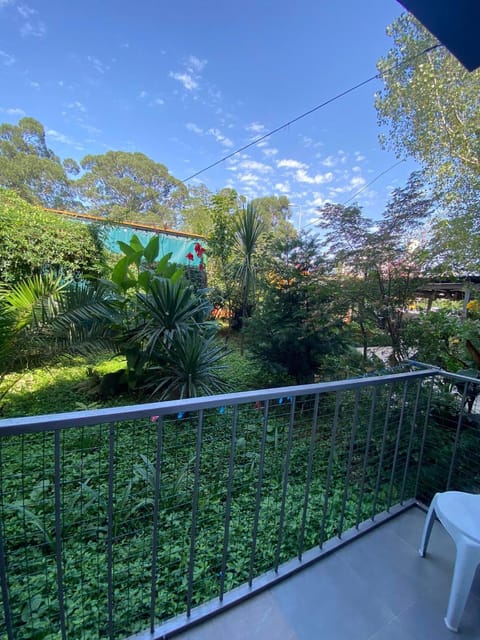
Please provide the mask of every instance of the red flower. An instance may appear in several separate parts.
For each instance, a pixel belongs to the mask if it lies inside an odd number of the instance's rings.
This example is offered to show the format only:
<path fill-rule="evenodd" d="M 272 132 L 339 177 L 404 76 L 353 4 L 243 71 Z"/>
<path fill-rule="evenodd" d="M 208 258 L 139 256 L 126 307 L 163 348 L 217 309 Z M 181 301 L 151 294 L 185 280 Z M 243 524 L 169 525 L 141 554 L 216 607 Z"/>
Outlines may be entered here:
<path fill-rule="evenodd" d="M 204 249 L 198 241 L 195 245 L 194 249 L 196 254 L 199 258 L 202 258 L 205 251 L 205 247 Z"/>
<path fill-rule="evenodd" d="M 199 268 L 199 270 L 203 271 L 205 268 L 204 264 L 202 263 L 200 263 Z"/>
<path fill-rule="evenodd" d="M 190 252 L 186 254 L 186 258 L 190 261 L 193 261 L 194 257 L 192 253 Z"/>

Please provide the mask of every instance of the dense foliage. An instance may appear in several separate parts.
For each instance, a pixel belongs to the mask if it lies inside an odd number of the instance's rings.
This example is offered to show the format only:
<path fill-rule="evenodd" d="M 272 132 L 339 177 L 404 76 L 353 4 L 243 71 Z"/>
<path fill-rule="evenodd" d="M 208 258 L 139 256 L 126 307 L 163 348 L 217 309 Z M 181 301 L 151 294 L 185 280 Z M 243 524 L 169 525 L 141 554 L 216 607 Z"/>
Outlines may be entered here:
<path fill-rule="evenodd" d="M 431 244 L 432 262 L 440 272 L 457 275 L 479 270 L 478 259 L 478 234 L 480 222 L 480 160 L 478 136 L 480 117 L 480 104 L 478 97 L 480 69 L 469 73 L 445 47 L 439 45 L 434 37 L 407 12 L 396 19 L 386 32 L 393 38 L 393 47 L 378 63 L 384 85 L 375 102 L 380 124 L 388 127 L 388 132 L 380 138 L 386 147 L 393 148 L 399 157 L 415 157 L 426 171 L 434 192 L 439 222 L 434 225 Z M 429 52 L 419 56 L 425 49 Z"/>
<path fill-rule="evenodd" d="M 68 277 L 81 277 L 100 276 L 105 269 L 105 252 L 95 226 L 67 220 L 60 216 L 28 203 L 13 192 L 0 188 L 0 282 L 9 283 L 18 282 L 28 276 L 50 270 Z"/>
<path fill-rule="evenodd" d="M 74 160 L 67 159 L 62 163 L 52 150 L 47 147 L 44 126 L 34 118 L 26 117 L 20 120 L 18 125 L 0 124 L 0 187 L 14 190 L 23 198 L 30 202 L 54 208 L 74 206 L 76 201 L 67 173 L 77 174 L 79 169 Z"/>
<path fill-rule="evenodd" d="M 331 256 L 337 268 L 336 277 L 345 295 L 349 297 L 352 319 L 360 325 L 364 350 L 366 352 L 369 325 L 372 321 L 385 330 L 390 339 L 395 359 L 401 361 L 406 355 L 401 338 L 405 314 L 409 304 L 415 297 L 421 277 L 426 274 L 422 268 L 425 262 L 425 247 L 414 234 L 428 217 L 432 208 L 432 201 L 425 193 L 424 184 L 420 175 L 413 173 L 405 188 L 394 190 L 381 221 L 374 221 L 364 216 L 360 208 L 356 206 L 345 206 L 328 203 L 319 209 L 319 224 L 326 232 L 326 242 Z"/>
<path fill-rule="evenodd" d="M 275 370 L 280 374 L 288 374 L 297 384 L 312 383 L 325 355 L 333 353 L 340 354 L 346 347 L 346 326 L 343 320 L 348 308 L 338 295 L 338 288 L 332 278 L 327 275 L 324 262 L 319 256 L 318 243 L 313 237 L 301 236 L 291 240 L 277 240 L 271 248 L 271 255 L 263 261 L 264 274 L 260 287 L 259 303 L 248 326 L 247 335 L 251 351 L 262 361 L 266 369 Z"/>

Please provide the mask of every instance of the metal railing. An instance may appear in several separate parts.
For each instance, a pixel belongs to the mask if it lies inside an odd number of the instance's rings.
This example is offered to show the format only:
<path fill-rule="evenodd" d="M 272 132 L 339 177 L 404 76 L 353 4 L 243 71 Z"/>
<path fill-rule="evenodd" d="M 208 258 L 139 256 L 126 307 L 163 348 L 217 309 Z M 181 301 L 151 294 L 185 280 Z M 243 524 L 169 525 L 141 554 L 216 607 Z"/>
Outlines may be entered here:
<path fill-rule="evenodd" d="M 475 412 L 476 382 L 432 368 L 398 374 L 186 400 L 0 421 L 0 581 L 3 604 L 0 636 L 10 639 L 119 638 L 137 634 L 138 638 L 159 638 L 281 578 L 324 553 L 384 519 L 415 500 L 428 502 L 435 491 L 451 488 L 473 491 L 480 489 L 478 417 Z"/>

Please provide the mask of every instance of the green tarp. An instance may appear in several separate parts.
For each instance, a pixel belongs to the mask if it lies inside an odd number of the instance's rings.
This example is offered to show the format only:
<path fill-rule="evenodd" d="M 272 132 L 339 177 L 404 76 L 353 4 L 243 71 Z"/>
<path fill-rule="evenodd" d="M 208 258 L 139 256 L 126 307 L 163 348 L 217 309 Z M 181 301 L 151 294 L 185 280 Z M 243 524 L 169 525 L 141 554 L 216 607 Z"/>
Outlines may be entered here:
<path fill-rule="evenodd" d="M 200 260 L 197 256 L 194 249 L 197 241 L 203 246 L 204 242 L 196 238 L 191 238 L 147 231 L 126 227 L 108 225 L 103 228 L 105 232 L 105 243 L 108 249 L 119 254 L 121 252 L 117 243 L 119 240 L 128 244 L 133 235 L 137 236 L 144 246 L 145 246 L 153 235 L 159 235 L 159 240 L 160 250 L 159 257 L 172 253 L 171 261 L 179 264 L 197 266 L 200 264 Z M 188 254 L 193 255 L 194 259 L 190 261 L 187 257 Z"/>

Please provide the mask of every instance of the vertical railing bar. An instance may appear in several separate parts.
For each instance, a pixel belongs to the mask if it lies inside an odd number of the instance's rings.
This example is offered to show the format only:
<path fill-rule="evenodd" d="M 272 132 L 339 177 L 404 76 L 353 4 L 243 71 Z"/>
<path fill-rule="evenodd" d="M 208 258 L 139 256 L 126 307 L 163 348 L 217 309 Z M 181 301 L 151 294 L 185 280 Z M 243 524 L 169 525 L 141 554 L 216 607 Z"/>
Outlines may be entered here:
<path fill-rule="evenodd" d="M 385 453 L 388 427 L 390 418 L 391 402 L 393 384 L 389 384 L 389 391 L 386 408 L 380 453 L 374 495 L 372 507 L 371 519 L 374 520 L 376 515 L 378 495 L 380 487 L 381 475 Z"/>
<path fill-rule="evenodd" d="M 265 403 L 262 436 L 260 453 L 258 477 L 256 493 L 255 510 L 253 527 L 252 532 L 252 544 L 249 568 L 249 577 L 248 582 L 249 586 L 252 586 L 254 565 L 256 553 L 257 538 L 258 530 L 260 507 L 263 483 L 263 474 L 265 454 L 267 432 L 269 408 L 269 400 L 266 400 Z"/>
<path fill-rule="evenodd" d="M 308 457 L 304 496 L 300 534 L 299 538 L 298 559 L 302 560 L 306 522 L 306 518 L 308 507 L 310 488 L 313 469 L 313 463 L 318 424 L 318 420 L 319 402 L 320 394 L 315 395 L 312 425 L 309 447 L 309 453 Z"/>
<path fill-rule="evenodd" d="M 0 438 L 0 584 L 2 595 L 2 600 L 4 607 L 4 617 L 8 640 L 14 640 L 14 635 L 12 623 L 12 614 L 10 604 L 8 581 L 7 568 L 6 549 L 4 543 L 3 527 L 4 519 L 4 482 L 3 471 L 4 467 L 3 458 L 3 438 Z"/>
<path fill-rule="evenodd" d="M 219 598 L 221 603 L 223 600 L 228 554 L 229 534 L 231 514 L 231 507 L 233 486 L 234 468 L 237 432 L 238 418 L 238 404 L 234 406 L 232 422 L 232 426 L 230 450 L 227 485 L 227 490 L 225 512 L 224 537 L 220 578 L 220 591 Z"/>
<path fill-rule="evenodd" d="M 360 402 L 360 388 L 355 389 L 355 402 L 353 410 L 352 431 L 350 435 L 350 445 L 348 448 L 348 457 L 343 490 L 342 507 L 340 514 L 340 518 L 338 522 L 338 529 L 337 534 L 340 539 L 342 537 L 343 529 L 343 522 L 345 518 L 345 507 L 347 506 L 348 492 L 350 485 L 350 475 L 352 471 L 353 452 L 355 447 L 355 438 L 358 426 L 358 406 Z"/>
<path fill-rule="evenodd" d="M 421 381 L 419 378 L 417 381 L 417 389 L 414 408 L 411 420 L 411 426 L 404 471 L 402 484 L 400 496 L 400 504 L 403 504 L 406 485 L 412 449 L 414 433 L 415 433 L 415 425 L 418 408 L 421 386 Z"/>
<path fill-rule="evenodd" d="M 153 635 L 155 624 L 156 585 L 157 574 L 158 552 L 159 516 L 160 493 L 161 479 L 161 470 L 163 451 L 163 416 L 160 416 L 158 420 L 155 471 L 154 500 L 152 543 L 152 560 L 151 564 L 152 568 L 151 583 L 150 612 L 150 631 Z"/>
<path fill-rule="evenodd" d="M 285 507 L 289 476 L 290 462 L 292 443 L 294 420 L 296 404 L 296 398 L 293 396 L 291 403 L 289 427 L 287 443 L 287 449 L 284 461 L 284 465 L 282 485 L 282 494 L 277 545 L 275 555 L 274 569 L 277 573 L 278 571 L 281 547 L 283 540 L 283 529 L 285 514 Z"/>
<path fill-rule="evenodd" d="M 349 487 L 351 472 L 355 440 L 358 423 L 358 414 L 360 395 L 360 388 L 355 389 L 355 400 L 351 435 L 348 455 L 347 466 L 344 482 L 344 488 L 341 511 L 338 527 L 338 532 L 337 530 L 338 537 L 341 537 L 343 530 L 343 526 L 346 503 L 348 498 Z"/>
<path fill-rule="evenodd" d="M 446 488 L 447 492 L 450 487 L 458 446 L 460 435 L 461 428 L 463 420 L 463 409 L 465 405 L 468 391 L 468 389 L 471 383 L 467 382 L 464 386 L 464 391 L 462 395 L 462 403 L 458 418 L 456 431 L 451 460 L 447 481 Z"/>
<path fill-rule="evenodd" d="M 334 421 L 332 429 L 329 455 L 327 471 L 327 477 L 324 490 L 323 513 L 319 539 L 319 547 L 322 548 L 324 540 L 325 530 L 327 515 L 330 485 L 334 454 L 337 429 L 338 427 L 338 422 L 340 403 L 340 391 L 336 391 L 335 394 L 336 399 L 335 404 Z"/>
<path fill-rule="evenodd" d="M 113 615 L 114 607 L 113 570 L 113 538 L 114 522 L 113 513 L 114 491 L 114 469 L 115 447 L 115 427 L 113 422 L 109 426 L 109 450 L 108 473 L 108 487 L 107 510 L 107 594 L 108 616 L 108 633 L 110 640 L 115 640 L 114 627 L 114 619 Z"/>
<path fill-rule="evenodd" d="M 414 497 L 418 500 L 418 487 L 420 480 L 420 476 L 422 467 L 423 457 L 426 439 L 427 429 L 429 424 L 430 416 L 431 401 L 432 397 L 435 378 L 432 375 L 430 382 L 429 392 L 427 402 L 425 418 L 420 448 L 418 465 L 417 470 L 414 492 Z"/>
<path fill-rule="evenodd" d="M 3 527 L 3 522 L 0 522 L 0 581 L 4 613 L 4 617 L 8 640 L 14 640 L 14 633 L 12 623 L 10 603 L 8 583 L 6 557 L 4 544 Z"/>
<path fill-rule="evenodd" d="M 397 430 L 397 434 L 395 446 L 394 455 L 392 463 L 392 468 L 389 489 L 386 511 L 388 512 L 390 510 L 392 498 L 394 480 L 399 449 L 404 416 L 405 404 L 406 397 L 408 386 L 408 380 L 405 380 L 400 413 L 398 425 Z"/>
<path fill-rule="evenodd" d="M 357 503 L 356 524 L 357 530 L 361 520 L 361 519 L 366 475 L 368 463 L 373 425 L 377 401 L 377 393 L 378 387 L 374 387 L 373 389 L 367 433 L 363 464 L 362 467 L 362 473 L 360 485 L 360 490 Z"/>
<path fill-rule="evenodd" d="M 66 640 L 66 626 L 64 596 L 63 570 L 62 553 L 62 534 L 61 511 L 61 493 L 60 488 L 61 468 L 60 455 L 61 457 L 60 438 L 60 430 L 55 430 L 54 437 L 54 490 L 55 512 L 55 549 L 57 576 L 57 593 L 59 609 L 60 628 L 62 640 Z"/>
<path fill-rule="evenodd" d="M 197 529 L 198 507 L 200 476 L 200 469 L 203 431 L 203 409 L 200 409 L 198 415 L 196 450 L 196 454 L 194 474 L 194 481 L 192 505 L 192 514 L 191 533 L 188 570 L 187 579 L 187 617 L 190 616 L 192 606 L 193 584 L 196 538 Z"/>

